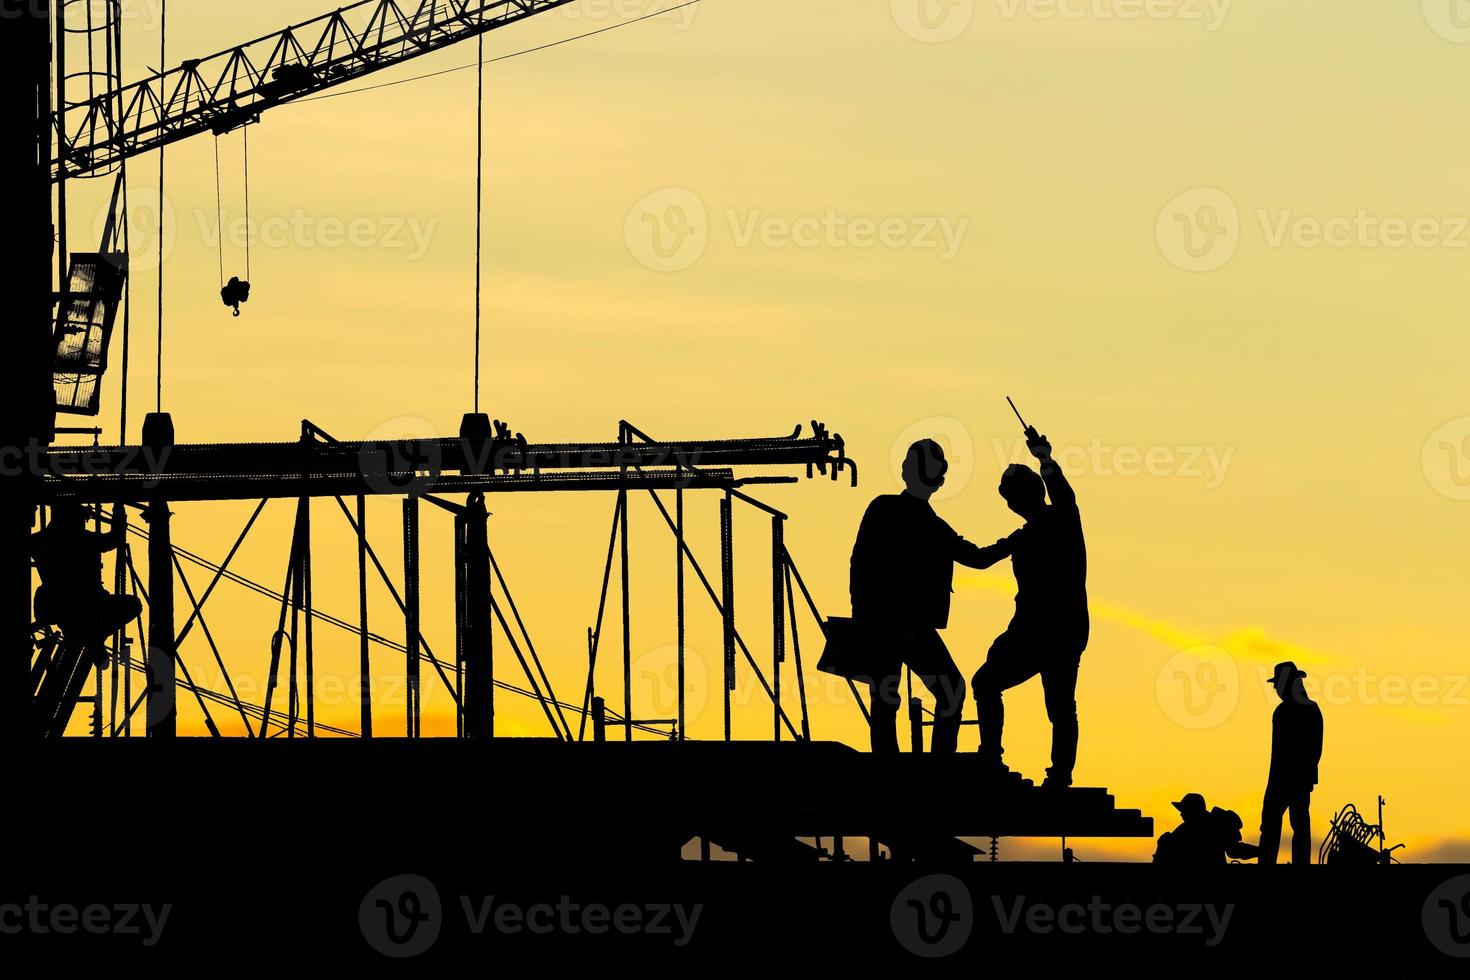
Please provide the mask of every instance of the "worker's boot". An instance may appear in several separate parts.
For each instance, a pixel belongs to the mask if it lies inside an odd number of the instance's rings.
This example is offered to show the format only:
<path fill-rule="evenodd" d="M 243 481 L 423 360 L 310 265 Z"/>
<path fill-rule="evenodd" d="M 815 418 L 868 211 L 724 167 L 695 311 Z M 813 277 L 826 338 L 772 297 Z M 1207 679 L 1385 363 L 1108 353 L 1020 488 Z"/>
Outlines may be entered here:
<path fill-rule="evenodd" d="M 989 752 L 982 748 L 977 757 L 976 774 L 982 782 L 994 783 L 1005 782 L 1018 776 L 1003 762 L 1000 752 Z"/>

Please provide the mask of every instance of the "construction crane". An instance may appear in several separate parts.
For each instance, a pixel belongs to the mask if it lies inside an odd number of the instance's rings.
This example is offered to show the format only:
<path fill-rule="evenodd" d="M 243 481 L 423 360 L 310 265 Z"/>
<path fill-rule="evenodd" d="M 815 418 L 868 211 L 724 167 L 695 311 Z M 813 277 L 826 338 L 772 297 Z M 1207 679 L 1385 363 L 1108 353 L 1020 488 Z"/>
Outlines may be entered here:
<path fill-rule="evenodd" d="M 191 59 L 141 80 L 60 108 L 51 115 L 55 144 L 51 167 L 52 182 L 108 169 L 124 159 L 203 133 L 222 134 L 258 120 L 264 111 L 383 70 L 572 2 L 566 0 L 423 0 L 415 6 L 393 0 L 365 0 L 199 59 Z"/>
<path fill-rule="evenodd" d="M 70 74 L 58 66 L 58 104 L 50 114 L 49 177 L 58 190 L 58 244 L 63 262 L 72 262 L 58 299 L 62 313 L 56 324 L 55 388 L 58 412 L 96 415 L 111 334 L 128 273 L 126 248 L 115 230 L 119 193 L 114 191 L 106 237 L 97 252 L 66 256 L 66 181 L 111 172 L 125 159 L 206 132 L 217 136 L 259 121 L 264 110 L 306 97 L 571 2 L 564 0 L 423 0 L 414 8 L 394 0 L 364 0 L 346 7 L 124 85 L 116 73 L 117 51 L 121 46 L 120 23 L 88 28 L 107 37 L 108 63 L 102 72 L 89 64 L 85 72 Z M 221 299 L 238 317 L 240 303 L 249 297 L 249 283 L 236 277 L 226 283 L 221 272 Z M 86 78 L 87 97 L 70 100 L 65 83 L 68 78 Z M 65 57 L 65 35 L 58 29 L 57 58 Z M 109 20 L 105 12 L 90 21 Z"/>
<path fill-rule="evenodd" d="M 57 411 L 95 415 L 109 337 L 126 280 L 125 248 L 109 230 L 97 253 L 80 254 L 56 288 L 53 262 L 68 262 L 65 207 L 67 179 L 104 174 L 126 159 L 195 135 L 226 132 L 255 121 L 269 108 L 291 102 L 556 8 L 572 0 L 364 0 L 203 58 L 191 59 L 124 86 L 116 75 L 121 37 L 120 20 L 114 16 L 106 27 L 88 26 L 108 54 L 107 72 L 87 65 L 88 97 L 73 100 L 66 91 L 66 50 L 65 0 L 53 4 L 27 3 L 7 17 L 0 35 L 0 130 L 15 135 L 0 148 L 0 181 L 10 205 L 13 254 L 0 268 L 0 281 L 11 320 L 5 390 L 11 407 L 0 415 L 0 449 L 7 458 L 21 459 L 55 439 Z M 0 648 L 17 651 L 31 648 L 28 539 L 40 493 L 40 474 L 22 465 L 0 470 Z M 0 657 L 0 738 L 25 733 L 29 682 L 26 656 Z"/>

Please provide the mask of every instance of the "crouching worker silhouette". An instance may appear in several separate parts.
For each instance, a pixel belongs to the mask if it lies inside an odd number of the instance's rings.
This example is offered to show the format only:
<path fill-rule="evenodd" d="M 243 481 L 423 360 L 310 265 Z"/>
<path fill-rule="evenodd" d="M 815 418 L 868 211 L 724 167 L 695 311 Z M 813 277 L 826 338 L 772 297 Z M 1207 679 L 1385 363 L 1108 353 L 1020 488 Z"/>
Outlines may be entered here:
<path fill-rule="evenodd" d="M 1318 770 L 1323 744 L 1323 718 L 1320 708 L 1308 695 L 1303 684 L 1306 674 L 1291 661 L 1278 663 L 1274 670 L 1273 685 L 1281 701 L 1273 713 L 1271 759 L 1262 809 L 1259 864 L 1277 864 L 1283 813 L 1289 813 L 1292 833 L 1292 863 L 1297 866 L 1311 863 L 1310 795 L 1318 780 Z"/>
<path fill-rule="evenodd" d="M 1076 756 L 1078 733 L 1075 694 L 1080 658 L 1088 642 L 1089 622 L 1085 585 L 1086 561 L 1084 537 L 1075 493 L 1052 458 L 1051 444 L 1032 427 L 1026 427 L 1027 446 L 1038 461 L 1041 474 L 1022 464 L 1011 464 L 1002 475 L 998 490 L 1010 509 L 1026 520 L 1022 527 L 984 551 L 995 560 L 1010 556 L 1017 585 L 1014 615 L 1006 630 L 992 643 L 986 661 L 973 677 L 972 685 L 978 709 L 982 765 L 994 776 L 1008 771 L 1002 760 L 1003 692 L 1040 674 L 1046 709 L 1053 729 L 1050 767 L 1043 785 L 1052 789 L 1070 787 Z"/>
<path fill-rule="evenodd" d="M 60 501 L 53 505 L 47 526 L 31 535 L 31 550 L 41 581 L 33 599 L 36 620 L 59 627 L 70 642 L 88 644 L 97 663 L 104 663 L 102 641 L 141 613 L 141 604 L 135 596 L 109 594 L 102 585 L 103 554 L 118 547 L 127 526 L 121 504 L 114 511 L 111 529 L 106 534 L 88 530 L 81 506 L 74 501 Z"/>
<path fill-rule="evenodd" d="M 1191 792 L 1172 805 L 1180 812 L 1183 821 L 1179 827 L 1160 836 L 1153 859 L 1155 864 L 1186 868 L 1195 868 L 1226 865 L 1228 859 L 1244 860 L 1257 856 L 1257 847 L 1242 841 L 1243 822 L 1236 812 L 1218 807 L 1207 809 L 1203 795 Z"/>
<path fill-rule="evenodd" d="M 937 631 L 947 625 L 954 563 L 985 568 L 1000 559 L 962 538 L 933 509 L 928 500 L 942 486 L 948 465 L 938 443 L 923 439 L 909 447 L 902 466 L 904 492 L 876 497 L 865 511 L 852 552 L 850 586 L 854 622 L 868 640 L 873 664 L 870 716 L 872 751 L 898 752 L 896 721 L 901 699 L 899 687 L 901 668 L 906 663 L 936 698 L 932 753 L 954 753 L 966 695 L 964 680 Z"/>

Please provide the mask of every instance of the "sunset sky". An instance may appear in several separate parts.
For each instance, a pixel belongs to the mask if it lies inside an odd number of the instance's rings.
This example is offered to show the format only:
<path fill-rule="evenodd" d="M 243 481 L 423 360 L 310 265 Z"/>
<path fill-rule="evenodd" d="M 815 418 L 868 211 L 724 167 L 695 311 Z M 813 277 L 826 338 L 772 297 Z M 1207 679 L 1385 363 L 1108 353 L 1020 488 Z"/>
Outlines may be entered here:
<path fill-rule="evenodd" d="M 1464 311 L 1470 299 L 1470 136 L 1459 111 L 1470 79 L 1470 25 L 1452 1 L 1353 5 L 1295 0 L 706 0 L 650 20 L 487 67 L 482 407 L 536 441 L 614 438 L 619 418 L 667 439 L 774 435 L 815 417 L 844 436 L 861 484 L 815 480 L 758 494 L 792 516 L 786 540 L 825 615 L 847 613 L 847 554 L 866 502 L 895 488 L 897 460 L 913 438 L 938 438 L 953 464 L 935 508 L 968 538 L 987 544 L 1017 525 L 994 491 L 1003 466 L 1024 451 L 1005 394 L 1053 441 L 1077 490 L 1088 536 L 1094 634 L 1080 671 L 1080 785 L 1102 785 L 1172 827 L 1171 801 L 1192 790 L 1240 812 L 1253 839 L 1269 754 L 1272 663 L 1295 657 L 1324 710 L 1327 743 L 1314 808 L 1318 836 L 1337 807 L 1387 797 L 1388 834 L 1409 860 L 1470 859 L 1470 664 L 1464 647 L 1464 543 L 1470 528 L 1470 403 Z M 295 439 L 303 417 L 341 438 L 454 433 L 472 398 L 475 71 L 273 109 L 250 131 L 251 297 L 237 320 L 218 301 L 218 275 L 245 275 L 240 133 L 219 139 L 226 240 L 216 246 L 214 140 L 202 136 L 167 150 L 163 401 L 183 442 Z M 560 697 L 579 700 L 613 502 L 609 494 L 493 498 L 492 543 Z M 674 546 L 650 500 L 633 500 L 635 713 L 672 715 Z M 133 263 L 129 442 L 154 399 L 157 153 L 130 162 Z M 167 7 L 170 66 L 326 11 L 318 2 L 173 0 Z M 275 610 L 267 599 L 224 585 L 206 609 L 241 695 L 261 700 Z M 1008 619 L 1013 585 L 1007 565 L 959 574 L 947 643 L 967 678 Z M 738 625 L 769 673 L 769 521 L 750 508 L 737 513 Z M 487 36 L 491 58 L 661 10 L 658 0 L 584 0 Z M 690 737 L 720 737 L 719 627 L 708 603 L 691 592 Z M 330 613 L 355 616 L 356 552 L 330 499 L 315 508 L 315 600 Z M 424 513 L 424 635 L 438 654 L 453 655 L 449 519 Z M 319 719 L 356 728 L 356 639 L 318 628 Z M 819 634 L 802 618 L 813 735 L 866 747 L 866 732 L 845 688 L 814 672 Z M 1007 695 L 1008 762 L 1039 779 L 1050 740 L 1037 681 Z M 177 504 L 176 544 L 218 560 L 245 522 L 249 504 Z M 284 575 L 292 503 L 273 502 L 234 567 L 275 589 Z M 125 4 L 128 79 L 158 66 L 159 0 Z M 92 248 L 110 180 L 71 184 L 72 248 Z M 379 732 L 402 733 L 401 654 L 376 652 Z M 386 566 L 401 571 L 398 499 L 371 501 L 369 529 Z M 693 548 L 711 575 L 718 570 L 716 497 L 690 498 Z M 768 739 L 772 712 L 742 665 L 736 735 Z M 344 87 L 348 90 L 472 63 L 470 42 Z M 500 695 L 501 734 L 550 734 L 537 705 Z M 615 708 L 622 702 L 615 620 L 609 620 L 597 684 Z M 453 731 L 452 703 L 425 670 L 426 734 Z M 103 405 L 104 442 L 117 441 L 120 334 Z M 197 631 L 182 651 L 201 684 L 221 685 Z M 376 587 L 373 628 L 401 639 L 402 622 Z M 1148 856 L 1153 845 L 1080 842 L 1079 854 Z M 204 731 L 196 706 L 181 699 L 181 732 Z M 496 676 L 523 681 L 501 644 Z"/>

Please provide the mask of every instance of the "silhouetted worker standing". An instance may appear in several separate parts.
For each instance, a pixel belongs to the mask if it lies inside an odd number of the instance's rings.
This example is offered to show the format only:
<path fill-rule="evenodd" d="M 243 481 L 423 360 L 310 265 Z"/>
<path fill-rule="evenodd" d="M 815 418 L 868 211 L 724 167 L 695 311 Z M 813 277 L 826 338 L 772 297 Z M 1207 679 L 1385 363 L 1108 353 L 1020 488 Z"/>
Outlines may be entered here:
<path fill-rule="evenodd" d="M 870 642 L 875 666 L 871 680 L 871 739 L 873 752 L 898 752 L 896 721 L 901 699 L 899 689 L 901 666 L 906 663 L 936 698 L 936 707 L 931 752 L 955 752 L 964 703 L 964 680 L 937 631 L 947 625 L 954 563 L 984 568 L 998 560 L 957 534 L 933 509 L 928 500 L 942 486 L 948 466 L 940 446 L 932 440 L 922 440 L 909 447 L 902 468 L 905 491 L 874 498 L 864 514 L 852 552 L 850 586 L 854 622 Z"/>
<path fill-rule="evenodd" d="M 1003 472 L 998 491 L 1012 511 L 1026 520 L 1024 526 L 983 551 L 992 562 L 1010 556 L 1017 585 L 1014 615 L 1006 630 L 993 642 L 985 662 L 971 680 L 979 715 L 982 763 L 996 774 L 1007 771 L 1002 759 L 1003 692 L 1039 674 L 1043 683 L 1045 706 L 1053 728 L 1051 764 L 1043 785 L 1051 789 L 1071 786 L 1078 736 L 1075 694 L 1080 659 L 1089 637 L 1085 543 L 1075 493 L 1053 459 L 1051 445 L 1033 426 L 1026 426 L 1027 446 L 1039 463 L 1040 474 L 1023 464 L 1012 464 Z"/>
<path fill-rule="evenodd" d="M 1307 694 L 1303 681 L 1306 675 L 1291 661 L 1276 664 L 1273 685 L 1281 701 L 1273 713 L 1270 769 L 1262 807 L 1260 847 L 1260 864 L 1277 863 L 1283 813 L 1289 813 L 1292 835 L 1292 864 L 1306 865 L 1311 863 L 1310 795 L 1318 780 L 1318 768 L 1323 746 L 1323 718 L 1320 708 Z"/>
<path fill-rule="evenodd" d="M 114 632 L 141 613 L 141 604 L 135 596 L 109 594 L 102 585 L 103 554 L 118 547 L 126 526 L 121 504 L 115 511 L 110 532 L 100 533 L 87 529 L 81 506 L 74 501 L 59 501 L 52 506 L 49 521 L 42 530 L 31 535 L 31 550 L 41 581 L 34 598 L 34 610 L 37 620 L 59 626 L 69 640 L 92 643 Z M 102 658 L 100 648 L 95 652 L 100 663 Z"/>
<path fill-rule="evenodd" d="M 1190 793 L 1172 805 L 1181 813 L 1183 821 L 1179 827 L 1160 836 L 1153 859 L 1154 863 L 1174 867 L 1194 868 L 1225 865 L 1230 858 L 1241 860 L 1257 857 L 1257 847 L 1242 841 L 1242 819 L 1233 811 L 1216 807 L 1208 810 L 1202 794 Z"/>

